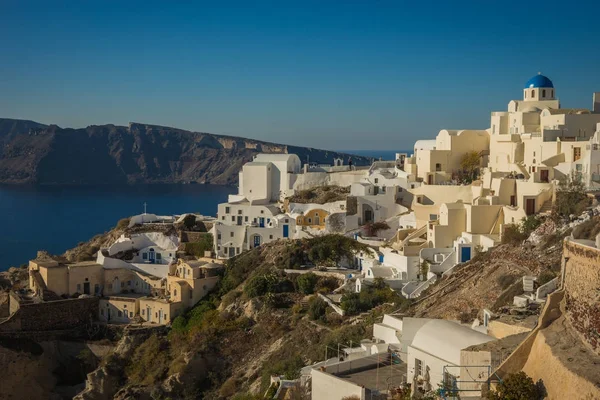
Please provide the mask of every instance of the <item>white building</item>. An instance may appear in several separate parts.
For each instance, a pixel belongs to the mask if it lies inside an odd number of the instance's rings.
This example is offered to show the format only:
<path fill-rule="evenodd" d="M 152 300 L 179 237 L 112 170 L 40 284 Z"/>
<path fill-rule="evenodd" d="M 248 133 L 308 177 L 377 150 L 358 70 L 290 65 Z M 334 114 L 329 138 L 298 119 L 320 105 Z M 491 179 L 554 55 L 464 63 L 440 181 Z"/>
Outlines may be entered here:
<path fill-rule="evenodd" d="M 407 382 L 414 382 L 420 379 L 424 381 L 429 377 L 429 386 L 436 389 L 441 382 L 446 382 L 453 386 L 460 380 L 461 351 L 467 347 L 496 340 L 494 338 L 454 322 L 445 320 L 428 320 L 424 323 L 418 319 L 404 319 L 402 342 L 406 345 L 407 357 Z M 415 324 L 417 328 L 413 338 L 403 334 L 410 324 Z"/>

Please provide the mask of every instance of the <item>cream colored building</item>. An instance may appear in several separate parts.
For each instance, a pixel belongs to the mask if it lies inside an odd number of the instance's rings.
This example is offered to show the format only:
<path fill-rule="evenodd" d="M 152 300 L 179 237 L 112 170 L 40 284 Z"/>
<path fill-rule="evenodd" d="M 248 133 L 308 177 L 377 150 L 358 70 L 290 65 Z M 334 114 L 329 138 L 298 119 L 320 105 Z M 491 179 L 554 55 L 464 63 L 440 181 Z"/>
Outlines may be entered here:
<path fill-rule="evenodd" d="M 170 265 L 169 274 L 167 278 L 167 290 L 169 295 L 169 299 L 173 302 L 181 302 L 185 308 L 191 307 L 208 294 L 216 285 L 219 279 L 218 271 L 224 267 L 220 264 L 209 263 L 202 261 L 184 261 L 180 259 L 177 263 Z"/>

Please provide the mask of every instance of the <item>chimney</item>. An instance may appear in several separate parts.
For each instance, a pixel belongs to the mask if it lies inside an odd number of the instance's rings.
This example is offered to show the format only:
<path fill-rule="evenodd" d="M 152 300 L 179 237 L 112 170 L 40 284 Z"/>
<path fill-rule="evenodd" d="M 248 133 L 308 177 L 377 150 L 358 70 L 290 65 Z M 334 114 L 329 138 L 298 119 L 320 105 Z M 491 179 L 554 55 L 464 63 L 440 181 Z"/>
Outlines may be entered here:
<path fill-rule="evenodd" d="M 592 112 L 595 113 L 600 113 L 600 92 L 595 92 L 593 95 L 593 103 Z"/>

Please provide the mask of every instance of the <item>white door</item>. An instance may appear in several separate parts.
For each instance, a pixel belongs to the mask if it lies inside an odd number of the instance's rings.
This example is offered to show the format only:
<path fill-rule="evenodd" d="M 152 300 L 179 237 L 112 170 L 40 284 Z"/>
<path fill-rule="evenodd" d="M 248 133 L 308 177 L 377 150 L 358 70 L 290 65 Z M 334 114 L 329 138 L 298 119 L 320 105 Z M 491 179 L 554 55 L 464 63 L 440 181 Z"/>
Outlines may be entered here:
<path fill-rule="evenodd" d="M 159 310 L 158 315 L 158 323 L 161 324 L 162 324 L 163 317 L 163 313 L 162 310 Z"/>
<path fill-rule="evenodd" d="M 147 317 L 147 321 L 150 322 L 151 322 L 152 318 L 151 310 L 148 306 L 146 310 Z"/>

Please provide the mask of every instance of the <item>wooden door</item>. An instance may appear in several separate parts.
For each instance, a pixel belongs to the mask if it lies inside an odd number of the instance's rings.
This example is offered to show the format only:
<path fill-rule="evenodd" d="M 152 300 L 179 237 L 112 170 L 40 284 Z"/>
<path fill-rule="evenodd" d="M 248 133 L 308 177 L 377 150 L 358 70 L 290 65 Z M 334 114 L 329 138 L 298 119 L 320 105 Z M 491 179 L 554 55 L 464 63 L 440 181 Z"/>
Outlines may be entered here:
<path fill-rule="evenodd" d="M 535 213 L 535 199 L 527 199 L 526 202 L 526 213 L 527 215 L 531 215 Z"/>

